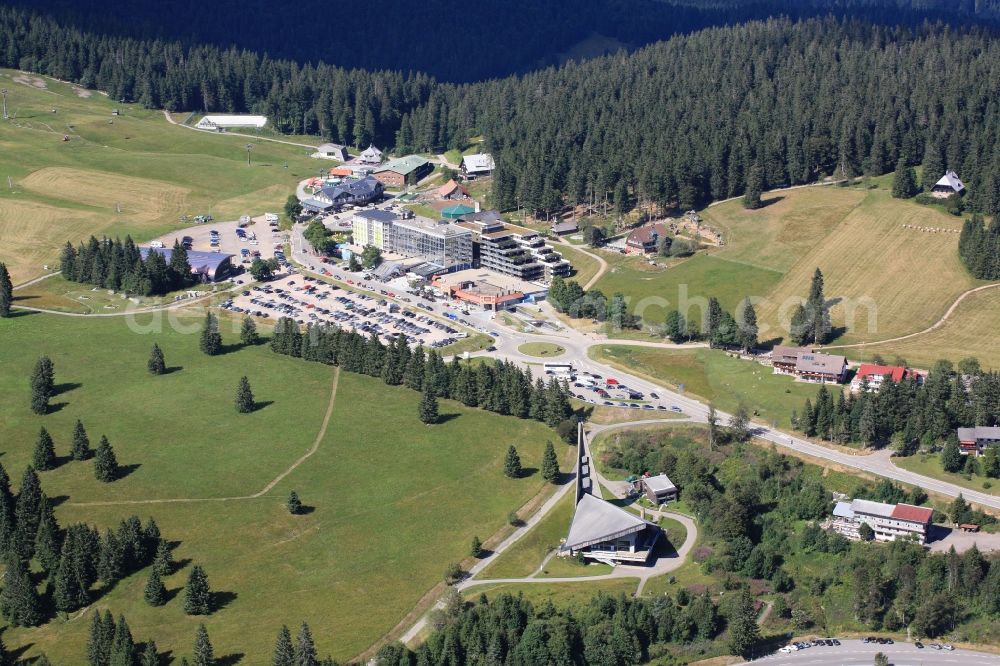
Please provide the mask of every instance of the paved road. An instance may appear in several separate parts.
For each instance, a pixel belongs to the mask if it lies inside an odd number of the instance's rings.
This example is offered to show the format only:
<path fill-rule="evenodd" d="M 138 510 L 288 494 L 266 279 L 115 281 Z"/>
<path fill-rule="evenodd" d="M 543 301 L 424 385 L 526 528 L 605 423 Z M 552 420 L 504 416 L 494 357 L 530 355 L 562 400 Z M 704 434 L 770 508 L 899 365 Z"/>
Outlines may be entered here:
<path fill-rule="evenodd" d="M 913 643 L 899 642 L 889 645 L 864 644 L 859 640 L 841 639 L 842 645 L 838 647 L 812 647 L 788 654 L 776 654 L 747 663 L 755 665 L 782 666 L 872 666 L 876 653 L 881 652 L 886 655 L 893 666 L 951 666 L 959 663 L 965 666 L 997 666 L 1000 662 L 1000 656 L 968 650 L 957 649 L 951 652 L 934 650 L 928 647 L 919 650 Z"/>

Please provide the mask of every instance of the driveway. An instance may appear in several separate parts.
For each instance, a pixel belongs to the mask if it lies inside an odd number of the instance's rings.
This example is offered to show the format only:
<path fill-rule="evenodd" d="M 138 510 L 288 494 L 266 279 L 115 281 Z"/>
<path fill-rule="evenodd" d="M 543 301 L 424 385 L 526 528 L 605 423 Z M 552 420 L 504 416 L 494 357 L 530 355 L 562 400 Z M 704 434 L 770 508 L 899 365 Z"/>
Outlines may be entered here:
<path fill-rule="evenodd" d="M 1000 662 L 1000 657 L 992 654 L 959 649 L 952 651 L 934 650 L 929 647 L 919 649 L 911 642 L 897 642 L 891 645 L 864 644 L 861 640 L 851 639 L 841 639 L 842 645 L 835 647 L 812 647 L 788 654 L 776 654 L 749 662 L 755 665 L 762 664 L 769 666 L 871 666 L 877 653 L 881 652 L 886 655 L 893 666 L 952 666 L 959 664 L 966 666 L 997 666 Z"/>

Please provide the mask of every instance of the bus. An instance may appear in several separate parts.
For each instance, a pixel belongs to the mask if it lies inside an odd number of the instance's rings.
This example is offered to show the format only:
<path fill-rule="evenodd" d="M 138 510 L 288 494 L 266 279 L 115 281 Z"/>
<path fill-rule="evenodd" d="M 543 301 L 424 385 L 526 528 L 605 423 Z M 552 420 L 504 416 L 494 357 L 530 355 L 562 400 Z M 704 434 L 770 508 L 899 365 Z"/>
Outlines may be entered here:
<path fill-rule="evenodd" d="M 573 367 L 571 363 L 557 363 L 547 362 L 542 365 L 546 375 L 571 375 L 573 372 Z"/>

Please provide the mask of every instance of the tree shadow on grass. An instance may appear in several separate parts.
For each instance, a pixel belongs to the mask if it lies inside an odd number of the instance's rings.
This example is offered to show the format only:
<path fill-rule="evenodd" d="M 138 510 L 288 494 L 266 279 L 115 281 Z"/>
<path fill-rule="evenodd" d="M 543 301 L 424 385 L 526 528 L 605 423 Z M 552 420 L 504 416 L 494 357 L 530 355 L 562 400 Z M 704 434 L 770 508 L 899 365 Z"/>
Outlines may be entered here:
<path fill-rule="evenodd" d="M 53 396 L 58 396 L 72 391 L 81 387 L 83 384 L 76 382 L 63 382 L 65 383 L 56 384 L 53 388 Z"/>
<path fill-rule="evenodd" d="M 68 495 L 56 495 L 58 496 L 49 497 L 48 500 L 49 504 L 52 508 L 56 508 L 70 499 Z"/>
<path fill-rule="evenodd" d="M 26 652 L 27 652 L 33 647 L 33 643 L 28 643 L 24 645 L 16 648 L 9 648 L 7 651 L 7 656 L 11 664 L 20 663 L 20 660 Z"/>
<path fill-rule="evenodd" d="M 439 414 L 436 424 L 443 424 L 453 420 L 458 419 L 461 415 L 457 413 L 449 413 L 445 414 Z"/>
<path fill-rule="evenodd" d="M 70 404 L 67 402 L 57 402 L 55 403 L 51 403 L 49 404 L 45 413 L 48 414 L 56 413 L 60 411 Z"/>
<path fill-rule="evenodd" d="M 520 474 L 517 478 L 529 478 L 539 473 L 539 469 L 532 467 L 523 467 Z"/>
<path fill-rule="evenodd" d="M 299 509 L 296 515 L 308 515 L 314 513 L 316 509 L 314 506 L 302 504 Z"/>
<path fill-rule="evenodd" d="M 164 600 L 165 598 L 164 605 L 168 604 L 176 598 L 182 591 L 184 587 L 178 587 L 171 589 L 165 589 Z"/>
<path fill-rule="evenodd" d="M 214 662 L 217 666 L 233 666 L 242 662 L 245 654 L 240 652 L 235 652 L 216 658 Z"/>
<path fill-rule="evenodd" d="M 223 609 L 237 599 L 238 595 L 237 593 L 229 591 L 217 591 L 211 593 L 211 603 L 210 605 L 212 612 L 217 612 Z"/>
<path fill-rule="evenodd" d="M 182 370 L 183 370 L 183 366 L 172 366 L 164 369 L 162 375 L 168 375 L 173 374 Z"/>
<path fill-rule="evenodd" d="M 7 318 L 12 319 L 38 314 L 40 313 L 31 310 L 15 309 L 10 312 Z"/>
<path fill-rule="evenodd" d="M 268 400 L 262 401 L 255 401 L 253 408 L 250 413 L 254 413 L 262 410 L 275 403 L 274 401 Z"/>
<path fill-rule="evenodd" d="M 786 198 L 783 196 L 774 196 L 766 199 L 762 198 L 760 208 L 765 208 L 777 203 L 778 203 Z"/>
<path fill-rule="evenodd" d="M 119 465 L 115 479 L 116 480 L 124 479 L 133 473 L 137 470 L 143 465 L 136 463 L 135 464 L 123 465 Z"/>

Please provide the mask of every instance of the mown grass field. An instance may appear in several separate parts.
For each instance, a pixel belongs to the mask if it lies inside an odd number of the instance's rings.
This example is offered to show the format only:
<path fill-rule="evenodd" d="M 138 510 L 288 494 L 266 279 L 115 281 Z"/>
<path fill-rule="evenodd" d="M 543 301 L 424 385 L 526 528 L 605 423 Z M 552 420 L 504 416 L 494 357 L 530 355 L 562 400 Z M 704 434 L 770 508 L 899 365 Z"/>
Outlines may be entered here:
<path fill-rule="evenodd" d="M 768 302 L 759 308 L 760 319 L 771 328 L 761 331 L 764 339 L 780 334 L 787 328 L 783 322 L 790 318 L 795 299 L 807 295 L 812 274 L 818 266 L 824 273 L 826 298 L 836 300 L 831 312 L 833 326 L 845 329 L 840 337 L 842 342 L 861 342 L 888 338 L 921 330 L 935 322 L 963 291 L 977 285 L 962 265 L 957 255 L 958 233 L 933 233 L 904 228 L 904 224 L 935 228 L 960 229 L 963 220 L 932 208 L 893 199 L 884 191 L 871 191 L 822 242 L 803 255 L 768 296 Z"/>
<path fill-rule="evenodd" d="M 701 320 L 701 300 L 715 295 L 731 312 L 744 296 L 756 297 L 762 342 L 785 339 L 793 307 L 807 295 L 812 274 L 817 267 L 823 271 L 837 342 L 848 344 L 881 340 L 917 332 L 935 323 L 962 292 L 984 283 L 972 279 L 957 257 L 958 234 L 947 231 L 930 232 L 904 226 L 957 231 L 963 219 L 945 213 L 940 206 L 924 206 L 890 197 L 891 179 L 873 179 L 872 188 L 810 187 L 765 195 L 765 207 L 755 211 L 744 210 L 739 200 L 710 207 L 701 213 L 708 225 L 722 230 L 726 245 L 688 259 L 654 267 L 640 259 L 607 254 L 612 269 L 596 285 L 606 294 L 622 291 L 647 324 L 661 324 L 666 310 L 679 307 L 689 320 Z M 945 328 L 914 340 L 868 348 L 887 356 L 898 354 L 926 368 L 939 357 L 956 360 L 978 353 L 990 366 L 1000 365 L 1000 353 L 987 341 L 984 350 L 979 332 L 996 323 L 995 310 L 983 295 L 976 304 L 962 305 Z M 623 332 L 613 337 L 647 338 L 649 329 Z M 847 353 L 857 358 L 860 349 Z"/>
<path fill-rule="evenodd" d="M 590 281 L 600 268 L 599 262 L 586 254 L 568 245 L 568 243 L 557 243 L 553 245 L 555 250 L 571 263 L 574 272 L 570 279 L 575 281 L 582 286 L 586 284 Z"/>
<path fill-rule="evenodd" d="M 670 268 L 652 267 L 639 258 L 604 253 L 610 267 L 594 287 L 610 298 L 615 292 L 627 295 L 630 310 L 642 318 L 645 325 L 662 325 L 668 310 L 679 309 L 698 322 L 710 297 L 717 297 L 724 308 L 734 310 L 740 301 L 747 296 L 767 292 L 783 278 L 780 272 L 726 259 L 723 254 L 699 254 L 687 259 L 673 262 Z"/>
<path fill-rule="evenodd" d="M 122 317 L 89 320 L 28 313 L 0 322 L 0 441 L 4 442 L 2 463 L 17 484 L 42 425 L 51 430 L 59 456 L 67 455 L 73 421 L 82 418 L 94 442 L 106 432 L 129 475 L 107 486 L 94 480 L 91 462 L 63 462 L 56 470 L 41 473 L 43 490 L 58 503 L 57 516 L 63 526 L 82 520 L 104 529 L 133 513 L 156 519 L 166 537 L 179 542 L 174 559 L 204 565 L 214 589 L 230 596 L 224 606 L 205 620 L 218 656 L 243 654 L 243 664 L 268 661 L 279 625 L 310 622 L 320 650 L 344 661 L 353 658 L 386 633 L 441 579 L 446 564 L 465 558 L 474 533 L 484 539 L 505 526 L 507 515 L 547 487 L 537 470 L 516 481 L 502 476 L 506 446 L 515 442 L 526 469 L 538 470 L 545 440 L 554 434 L 540 424 L 510 419 L 442 401 L 443 424 L 427 427 L 417 421 L 418 393 L 365 377 L 341 372 L 329 426 L 315 454 L 258 499 L 220 499 L 256 494 L 310 449 L 319 432 L 330 398 L 336 370 L 272 354 L 265 345 L 207 357 L 198 352 L 198 335 L 170 331 L 147 336 L 130 331 Z M 158 610 L 142 601 L 145 571 L 124 580 L 91 606 L 126 615 L 137 639 L 151 638 L 177 658 L 188 655 L 198 619 L 184 616 L 180 595 Z M 26 657 L 43 651 L 58 664 L 82 662 L 90 615 L 53 621 L 39 628 L 4 631 L 7 648 L 29 647 Z M 59 390 L 54 413 L 38 417 L 28 410 L 28 375 L 36 357 L 44 352 L 53 358 Z M 263 408 L 249 415 L 237 415 L 232 403 L 236 382 L 246 373 Z M 173 371 L 162 377 L 149 376 L 144 367 L 152 342 L 160 344 Z M 312 511 L 304 516 L 289 516 L 283 502 L 293 488 Z M 180 590 L 190 569 L 188 565 L 166 580 L 168 591 Z M 180 318 L 179 323 L 197 331 L 199 320 Z M 154 502 L 162 498 L 208 501 Z M 227 344 L 237 337 L 225 328 Z"/>
<path fill-rule="evenodd" d="M 937 359 L 945 358 L 955 361 L 971 356 L 977 357 L 986 368 L 1000 369 L 1000 315 L 1000 286 L 968 295 L 958 306 L 945 323 L 935 330 L 906 340 L 842 350 L 851 358 L 870 359 L 875 352 L 887 358 L 902 357 L 915 367 L 930 368 Z"/>
<path fill-rule="evenodd" d="M 753 418 L 783 427 L 789 427 L 792 409 L 800 411 L 806 398 L 815 399 L 817 385 L 795 382 L 792 377 L 772 374 L 770 369 L 753 362 L 731 358 L 722 351 L 703 348 L 687 350 L 670 350 L 614 344 L 591 346 L 589 353 L 592 358 L 645 376 L 655 381 L 663 382 L 676 389 L 683 385 L 685 392 L 713 404 L 721 410 L 732 412 L 742 401 L 753 414 Z"/>
<path fill-rule="evenodd" d="M 180 216 L 210 213 L 219 219 L 234 219 L 244 213 L 278 212 L 297 181 L 315 173 L 325 165 L 308 157 L 309 149 L 277 143 L 194 131 L 169 124 L 161 112 L 115 102 L 94 91 L 84 98 L 75 86 L 40 77 L 44 89 L 14 81 L 13 70 L 0 70 L 0 85 L 8 90 L 8 109 L 15 118 L 0 125 L 0 259 L 9 265 L 15 284 L 44 273 L 43 265 L 57 263 L 59 249 L 68 240 L 77 242 L 91 235 L 130 235 L 142 241 L 191 224 L 180 222 Z M 254 143 L 251 167 L 246 166 L 246 143 Z M 124 115 L 112 117 L 111 110 L 118 108 Z"/>

